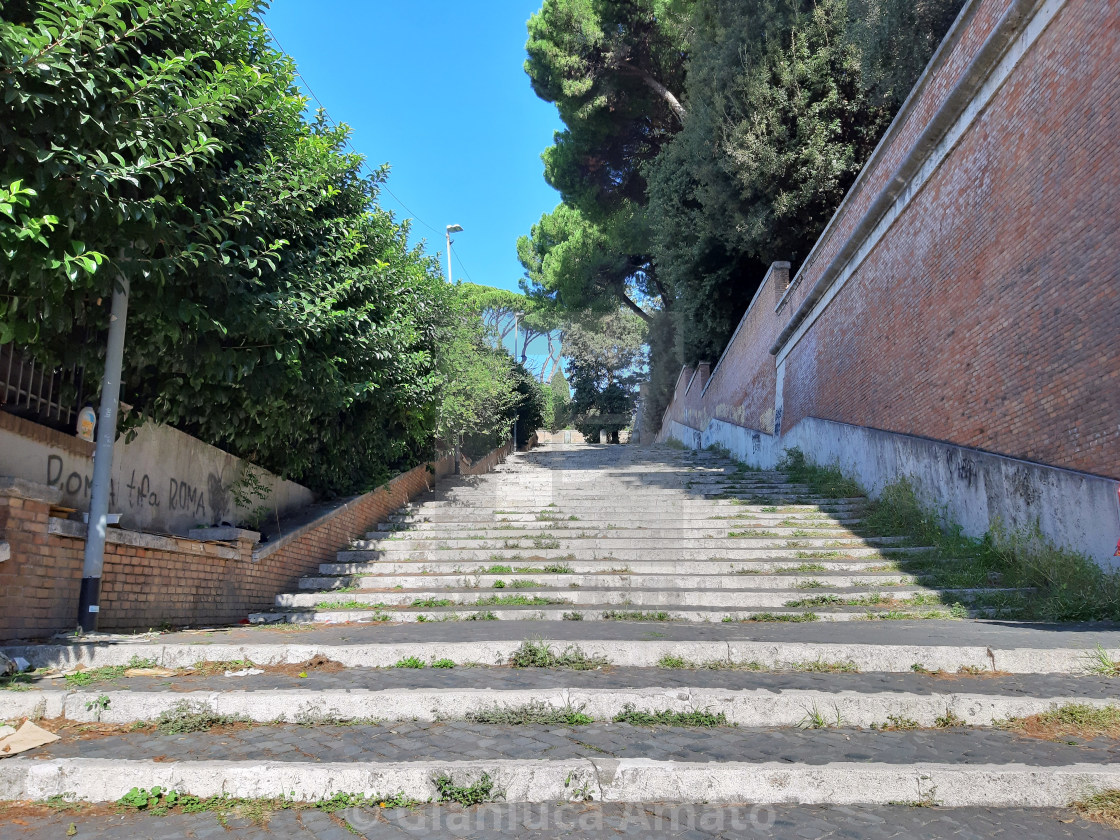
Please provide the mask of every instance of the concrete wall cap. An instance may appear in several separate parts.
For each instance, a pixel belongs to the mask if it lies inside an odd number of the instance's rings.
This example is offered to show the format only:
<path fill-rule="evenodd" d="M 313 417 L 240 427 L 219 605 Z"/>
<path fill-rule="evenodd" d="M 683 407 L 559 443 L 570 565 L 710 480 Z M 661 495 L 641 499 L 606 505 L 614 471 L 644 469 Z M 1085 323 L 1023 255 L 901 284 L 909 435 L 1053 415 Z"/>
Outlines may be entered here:
<path fill-rule="evenodd" d="M 229 526 L 202 528 L 189 530 L 188 535 L 190 539 L 205 541 L 249 541 L 255 544 L 260 540 L 261 532 Z"/>
<path fill-rule="evenodd" d="M 20 478 L 8 476 L 0 476 L 0 497 L 11 497 L 52 504 L 56 504 L 62 499 L 62 489 L 36 483 Z"/>

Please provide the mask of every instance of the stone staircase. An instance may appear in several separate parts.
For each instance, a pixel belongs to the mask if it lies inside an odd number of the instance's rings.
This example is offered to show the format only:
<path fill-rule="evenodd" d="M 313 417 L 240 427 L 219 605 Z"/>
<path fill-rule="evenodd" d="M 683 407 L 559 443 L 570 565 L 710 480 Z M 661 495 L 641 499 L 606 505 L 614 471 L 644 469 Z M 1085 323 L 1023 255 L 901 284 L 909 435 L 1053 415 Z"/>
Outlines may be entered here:
<path fill-rule="evenodd" d="M 277 596 L 275 611 L 250 616 L 253 622 L 412 622 L 483 620 L 659 620 L 697 622 L 732 622 L 758 619 L 838 621 L 867 618 L 903 608 L 914 617 L 943 614 L 951 603 L 959 616 L 980 614 L 967 606 L 998 589 L 938 591 L 919 585 L 915 576 L 891 571 L 899 560 L 923 555 L 929 548 L 907 545 L 905 538 L 859 535 L 864 498 L 822 499 L 777 472 L 750 472 L 710 453 L 646 456 L 624 449 L 610 459 L 601 452 L 532 455 L 401 512 L 320 568 L 320 575 L 301 580 L 300 592 Z"/>
<path fill-rule="evenodd" d="M 1065 732 L 1041 719 L 993 727 L 993 722 L 1042 715 L 1072 703 L 1093 711 L 1119 705 L 1120 630 L 1104 626 L 1041 626 L 984 620 L 1000 588 L 949 589 L 929 585 L 929 547 L 865 532 L 863 498 L 823 499 L 779 472 L 752 472 L 714 453 L 655 448 L 559 445 L 517 456 L 490 475 L 460 480 L 390 518 L 252 619 L 253 626 L 6 649 L 56 673 L 42 673 L 22 691 L 0 691 L 0 719 L 39 718 L 63 739 L 26 755 L 0 760 L 0 799 L 46 799 L 64 794 L 97 802 L 117 799 L 133 787 L 256 799 L 284 796 L 307 803 L 351 793 L 353 807 L 342 813 L 350 828 L 369 837 L 395 836 L 410 814 L 470 816 L 452 802 L 495 800 L 508 830 L 432 836 L 518 836 L 517 808 L 531 804 L 540 820 L 597 814 L 603 836 L 618 836 L 621 806 L 688 808 L 721 831 L 642 836 L 754 836 L 727 821 L 764 806 L 773 817 L 767 836 L 962 836 L 962 826 L 1019 825 L 1032 837 L 1111 836 L 1064 807 L 1120 785 L 1120 744 L 1104 729 Z M 433 800 L 426 812 L 378 806 Z M 312 831 L 309 836 L 330 836 L 338 821 Z M 917 826 L 892 835 L 874 826 Z"/>

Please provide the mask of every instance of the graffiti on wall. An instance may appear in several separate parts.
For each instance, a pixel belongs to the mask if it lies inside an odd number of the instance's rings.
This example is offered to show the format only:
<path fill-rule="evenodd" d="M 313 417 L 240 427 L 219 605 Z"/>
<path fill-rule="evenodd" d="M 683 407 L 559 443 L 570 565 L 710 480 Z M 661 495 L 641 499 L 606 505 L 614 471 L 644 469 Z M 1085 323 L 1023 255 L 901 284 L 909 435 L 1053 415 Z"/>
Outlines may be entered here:
<path fill-rule="evenodd" d="M 219 474 L 211 472 L 204 488 L 184 478 L 168 477 L 166 489 L 146 473 L 138 474 L 136 470 L 132 470 L 126 483 L 120 487 L 117 480 L 111 480 L 110 505 L 114 511 L 139 515 L 147 511 L 155 514 L 165 507 L 168 514 L 192 515 L 201 525 L 221 522 L 230 514 L 229 494 Z M 68 468 L 64 458 L 56 454 L 50 454 L 47 459 L 46 470 L 48 486 L 60 488 L 70 501 L 88 500 L 92 490 L 92 475 L 84 469 L 78 470 Z"/>

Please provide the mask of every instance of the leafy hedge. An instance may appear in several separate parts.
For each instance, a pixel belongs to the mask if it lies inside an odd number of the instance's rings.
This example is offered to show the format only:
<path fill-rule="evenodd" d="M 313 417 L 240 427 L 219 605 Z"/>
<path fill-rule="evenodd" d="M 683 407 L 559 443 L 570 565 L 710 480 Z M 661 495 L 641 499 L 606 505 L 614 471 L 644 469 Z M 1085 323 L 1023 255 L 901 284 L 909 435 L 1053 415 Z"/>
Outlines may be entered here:
<path fill-rule="evenodd" d="M 376 205 L 386 168 L 366 176 L 362 157 L 346 152 L 347 129 L 303 117 L 307 102 L 295 89 L 293 61 L 270 46 L 257 0 L 0 0 L 0 327 L 0 343 L 15 342 L 46 364 L 79 364 L 90 382 L 99 382 L 112 285 L 122 275 L 132 284 L 122 397 L 142 415 L 170 424 L 327 494 L 362 491 L 429 454 L 441 414 L 440 391 L 454 367 L 439 355 L 444 347 L 465 343 L 458 293 L 444 282 L 437 264 L 407 243 L 408 227 Z"/>

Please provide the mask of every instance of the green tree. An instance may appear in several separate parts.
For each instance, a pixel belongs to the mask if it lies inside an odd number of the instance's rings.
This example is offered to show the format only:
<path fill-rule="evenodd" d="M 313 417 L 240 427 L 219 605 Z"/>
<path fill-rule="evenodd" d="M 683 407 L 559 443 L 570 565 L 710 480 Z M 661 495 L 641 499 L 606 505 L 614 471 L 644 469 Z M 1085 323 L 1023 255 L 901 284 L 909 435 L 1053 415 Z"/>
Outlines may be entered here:
<path fill-rule="evenodd" d="M 560 192 L 565 205 L 540 220 L 530 236 L 518 243 L 519 256 L 530 277 L 530 286 L 554 297 L 567 312 L 610 311 L 619 300 L 642 318 L 648 318 L 641 297 L 664 309 L 672 303 L 668 289 L 659 281 L 650 256 L 648 225 L 645 218 L 646 184 L 643 169 L 681 125 L 686 111 L 678 98 L 684 82 L 688 11 L 694 0 L 547 0 L 529 22 L 526 69 L 537 95 L 555 104 L 566 127 L 543 156 L 546 180 Z M 547 256 L 557 248 L 561 253 L 548 265 Z"/>
<path fill-rule="evenodd" d="M 649 172 L 650 213 L 656 266 L 675 293 L 677 339 L 685 362 L 717 359 L 772 261 L 790 260 L 795 270 L 806 257 L 960 7 L 961 0 L 778 0 L 744 3 L 733 0 L 701 0 L 694 9 L 692 50 L 686 90 L 690 113 L 684 129 L 665 148 Z"/>
<path fill-rule="evenodd" d="M 516 402 L 513 411 L 516 422 L 516 443 L 518 447 L 525 447 L 530 437 L 539 430 L 545 427 L 546 401 L 545 387 L 522 365 L 517 363 L 514 370 L 514 395 Z"/>
<path fill-rule="evenodd" d="M 616 247 L 623 240 L 636 240 L 632 232 L 606 231 L 605 226 L 590 223 L 580 211 L 562 203 L 551 214 L 545 214 L 528 235 L 519 239 L 517 245 L 518 257 L 525 271 L 524 289 L 529 297 L 571 315 L 585 312 L 604 313 L 613 311 L 621 303 L 645 321 L 651 317 L 638 302 L 647 299 L 651 290 L 643 284 L 645 260 Z"/>
<path fill-rule="evenodd" d="M 0 307 L 0 338 L 27 346 L 42 364 L 75 363 L 84 367 L 87 383 L 99 380 L 109 296 L 119 275 L 130 279 L 131 295 L 123 397 L 138 409 L 132 417 L 165 421 L 327 494 L 363 491 L 430 454 L 439 401 L 438 334 L 452 308 L 436 263 L 408 245 L 408 230 L 375 203 L 385 169 L 365 177 L 361 157 L 344 152 L 347 130 L 303 119 L 306 101 L 295 92 L 292 61 L 270 47 L 260 2 L 196 0 L 6 0 L 0 22 L 0 193 Z"/>
<path fill-rule="evenodd" d="M 679 330 L 685 361 L 716 360 L 772 260 L 802 261 L 877 141 L 890 115 L 870 102 L 862 81 L 860 51 L 846 38 L 848 20 L 845 0 L 804 3 L 804 9 L 712 0 L 698 30 L 689 82 L 690 102 L 694 103 L 688 124 L 661 156 L 651 174 L 650 190 L 658 266 L 667 274 L 677 294 Z"/>
<path fill-rule="evenodd" d="M 548 425 L 549 430 L 555 432 L 570 426 L 571 422 L 571 390 L 567 379 L 564 374 L 563 370 L 558 368 L 549 383 L 551 404 L 551 420 Z"/>
<path fill-rule="evenodd" d="M 518 389 L 522 379 L 515 364 L 506 351 L 490 342 L 485 326 L 472 307 L 472 300 L 461 294 L 447 300 L 448 312 L 446 320 L 439 333 L 437 435 L 449 445 L 465 433 L 482 440 L 487 449 L 508 435 L 511 423 L 522 401 Z"/>
<path fill-rule="evenodd" d="M 569 332 L 568 349 L 568 374 L 573 392 L 571 410 L 575 427 L 590 441 L 598 441 L 600 431 L 606 431 L 611 442 L 619 442 L 619 432 L 630 424 L 639 384 L 646 374 L 646 323 L 624 309 L 613 313 L 573 324 Z"/>

